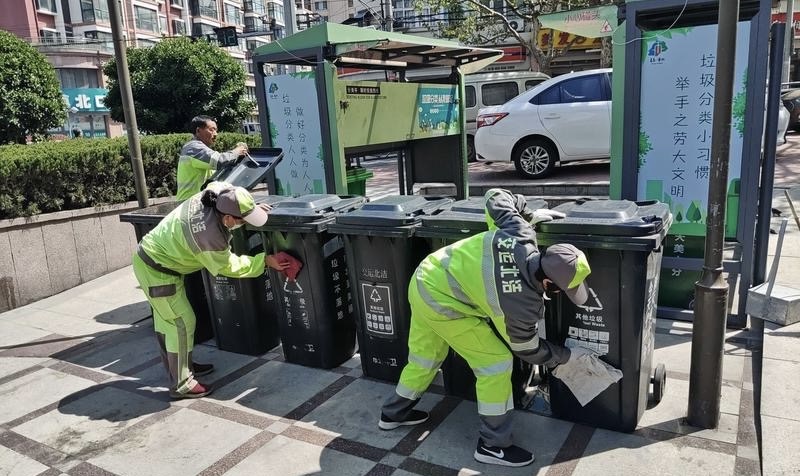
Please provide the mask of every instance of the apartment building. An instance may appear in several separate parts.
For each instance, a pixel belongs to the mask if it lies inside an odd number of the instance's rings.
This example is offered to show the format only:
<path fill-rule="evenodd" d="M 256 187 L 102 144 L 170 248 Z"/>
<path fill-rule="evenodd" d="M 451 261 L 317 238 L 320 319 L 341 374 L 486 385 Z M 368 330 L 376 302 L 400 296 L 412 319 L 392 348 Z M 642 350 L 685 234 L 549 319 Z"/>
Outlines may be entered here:
<path fill-rule="evenodd" d="M 62 127 L 51 132 L 69 135 L 73 129 L 80 129 L 86 137 L 118 136 L 124 134 L 124 126 L 110 119 L 108 111 L 98 99 L 106 94 L 102 65 L 114 56 L 107 0 L 4 0 L 4 11 L 0 18 L 0 29 L 8 31 L 36 46 L 55 67 L 69 111 Z M 248 32 L 247 38 L 241 38 L 237 47 L 225 48 L 229 54 L 240 61 L 249 74 L 246 83 L 248 96 L 255 100 L 255 88 L 250 51 L 269 42 L 269 35 L 258 35 L 273 27 L 285 29 L 282 0 L 122 0 L 123 34 L 129 45 L 140 47 L 151 46 L 163 38 L 185 35 L 200 36 L 214 33 L 214 27 L 235 26 L 240 33 Z M 257 121 L 256 111 L 248 121 L 252 132 Z"/>

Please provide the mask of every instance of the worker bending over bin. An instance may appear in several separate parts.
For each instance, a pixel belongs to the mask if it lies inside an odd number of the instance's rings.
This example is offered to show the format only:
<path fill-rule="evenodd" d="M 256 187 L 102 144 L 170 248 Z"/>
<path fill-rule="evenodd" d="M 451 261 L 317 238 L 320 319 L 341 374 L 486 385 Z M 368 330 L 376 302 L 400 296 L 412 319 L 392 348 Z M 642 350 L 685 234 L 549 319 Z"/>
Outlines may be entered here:
<path fill-rule="evenodd" d="M 428 419 L 428 412 L 413 409 L 432 381 L 451 348 L 464 358 L 475 373 L 478 411 L 482 423 L 474 458 L 479 462 L 508 466 L 525 466 L 534 460 L 533 453 L 512 444 L 512 418 L 513 402 L 511 378 L 513 363 L 512 352 L 525 361 L 551 368 L 556 378 L 564 368 L 572 377 L 575 365 L 606 366 L 586 349 L 568 349 L 538 337 L 538 322 L 544 318 L 546 293 L 564 292 L 576 305 L 583 305 L 588 297 L 585 280 L 591 271 L 584 253 L 568 243 L 552 245 L 542 254 L 537 246 L 534 224 L 565 216 L 559 212 L 544 209 L 530 210 L 524 197 L 501 189 L 487 191 L 485 207 L 489 230 L 437 250 L 422 261 L 411 280 L 408 295 L 412 313 L 409 337 L 409 361 L 403 370 L 396 391 L 383 404 L 379 427 L 385 430 L 422 423 Z"/>
<path fill-rule="evenodd" d="M 266 205 L 256 205 L 251 194 L 243 188 L 213 181 L 204 191 L 196 194 L 169 213 L 155 228 L 143 237 L 133 257 L 134 273 L 153 310 L 153 319 L 162 359 L 170 378 L 169 394 L 174 399 L 203 397 L 211 392 L 211 388 L 196 381 L 194 372 L 206 374 L 213 370 L 213 365 L 205 364 L 201 370 L 191 360 L 196 318 L 185 291 L 184 276 L 204 268 L 214 275 L 221 275 L 236 278 L 256 277 L 264 273 L 266 265 L 281 272 L 293 265 L 285 256 L 280 258 L 262 253 L 252 256 L 234 255 L 230 247 L 231 231 L 247 223 L 254 226 L 262 226 L 267 220 L 270 207 Z"/>

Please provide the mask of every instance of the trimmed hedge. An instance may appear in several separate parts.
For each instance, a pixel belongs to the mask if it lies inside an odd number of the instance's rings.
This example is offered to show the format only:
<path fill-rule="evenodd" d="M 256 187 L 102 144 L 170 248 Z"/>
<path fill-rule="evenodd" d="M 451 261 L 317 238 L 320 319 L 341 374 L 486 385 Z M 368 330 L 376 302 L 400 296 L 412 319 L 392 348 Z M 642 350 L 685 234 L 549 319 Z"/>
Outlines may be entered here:
<path fill-rule="evenodd" d="M 48 142 L 29 145 L 12 145 L 0 147 L 0 220 L 73 209 L 135 201 L 135 187 L 126 136 L 112 139 L 77 139 L 60 142 Z M 144 136 L 140 138 L 143 162 L 150 198 L 170 196 L 175 193 L 177 163 L 181 146 L 190 139 L 191 134 L 170 134 L 166 135 Z M 246 142 L 251 147 L 258 147 L 261 143 L 260 136 L 220 132 L 214 148 L 223 151 L 232 149 L 237 142 Z"/>

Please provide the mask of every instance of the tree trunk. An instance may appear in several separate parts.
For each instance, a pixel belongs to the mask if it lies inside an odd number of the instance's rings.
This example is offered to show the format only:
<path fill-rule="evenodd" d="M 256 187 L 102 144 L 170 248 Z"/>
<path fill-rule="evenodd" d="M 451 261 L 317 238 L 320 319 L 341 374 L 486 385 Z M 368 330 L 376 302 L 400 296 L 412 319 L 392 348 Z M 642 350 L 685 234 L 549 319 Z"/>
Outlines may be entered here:
<path fill-rule="evenodd" d="M 612 37 L 603 37 L 601 45 L 601 67 L 607 68 L 612 66 L 613 58 L 613 52 Z"/>

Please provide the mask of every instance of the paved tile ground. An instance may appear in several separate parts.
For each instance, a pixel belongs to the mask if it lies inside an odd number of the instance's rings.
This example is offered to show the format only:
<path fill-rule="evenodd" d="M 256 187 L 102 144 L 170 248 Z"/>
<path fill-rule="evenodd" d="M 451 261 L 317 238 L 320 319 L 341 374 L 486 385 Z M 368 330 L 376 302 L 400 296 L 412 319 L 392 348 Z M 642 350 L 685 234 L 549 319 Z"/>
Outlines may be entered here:
<path fill-rule="evenodd" d="M 206 378 L 217 390 L 202 400 L 173 402 L 168 399 L 148 313 L 129 267 L 47 300 L 0 315 L 0 474 L 27 475 L 270 475 L 527 475 L 536 474 L 559 475 L 611 474 L 758 474 L 758 449 L 751 430 L 753 420 L 750 348 L 759 347 L 759 337 L 744 330 L 728 333 L 721 427 L 716 431 L 701 431 L 683 422 L 687 401 L 691 324 L 671 321 L 658 321 L 655 360 L 667 364 L 669 378 L 665 400 L 645 412 L 638 429 L 629 435 L 582 425 L 525 410 L 517 410 L 516 442 L 534 450 L 538 460 L 528 468 L 510 469 L 487 466 L 472 460 L 478 422 L 475 403 L 446 395 L 439 379 L 419 405 L 432 411 L 432 420 L 421 427 L 384 432 L 377 428 L 380 404 L 394 386 L 361 376 L 358 354 L 339 368 L 323 370 L 286 363 L 279 348 L 260 356 L 247 356 L 218 350 L 212 341 L 196 347 L 197 360 L 214 362 L 218 369 Z M 794 340 L 783 344 L 796 350 Z"/>
<path fill-rule="evenodd" d="M 429 423 L 384 433 L 376 427 L 381 402 L 393 386 L 363 377 L 357 355 L 340 367 L 326 371 L 286 363 L 279 348 L 258 357 L 220 351 L 210 341 L 195 348 L 197 360 L 214 362 L 217 370 L 205 379 L 217 388 L 207 399 L 171 402 L 163 386 L 165 377 L 155 345 L 149 311 L 129 267 L 49 298 L 0 315 L 0 475 L 121 475 L 372 475 L 543 475 L 674 474 L 679 476 L 717 474 L 769 474 L 800 474 L 800 386 L 800 328 L 768 326 L 763 341 L 759 330 L 730 331 L 726 335 L 720 429 L 711 431 L 690 427 L 684 420 L 687 406 L 691 323 L 662 320 L 657 321 L 655 359 L 668 368 L 667 392 L 661 403 L 645 411 L 638 428 L 633 433 L 620 433 L 551 417 L 542 404 L 534 407 L 539 411 L 516 410 L 516 441 L 534 450 L 538 459 L 530 466 L 513 470 L 483 465 L 472 460 L 478 422 L 475 403 L 446 395 L 441 380 L 436 381 L 419 406 L 432 411 Z M 800 245 L 796 229 L 788 236 L 778 282 L 800 285 L 794 261 Z M 776 175 L 780 187 L 796 185 L 797 139 L 781 150 L 785 159 Z M 757 366 L 763 349 L 763 376 Z M 382 186 L 388 188 L 395 178 L 387 177 Z"/>

